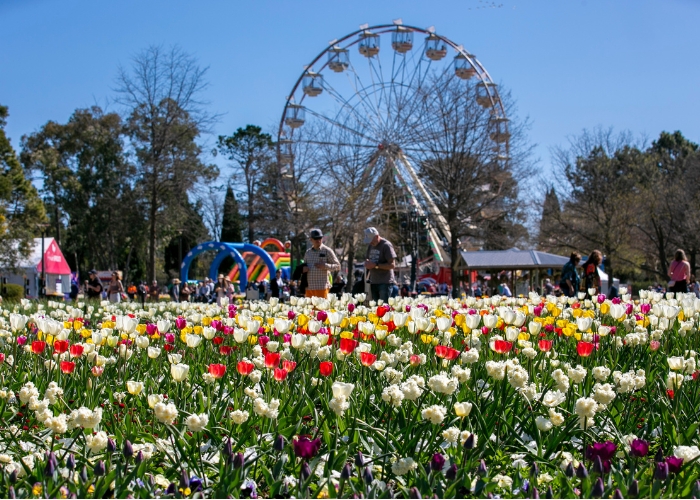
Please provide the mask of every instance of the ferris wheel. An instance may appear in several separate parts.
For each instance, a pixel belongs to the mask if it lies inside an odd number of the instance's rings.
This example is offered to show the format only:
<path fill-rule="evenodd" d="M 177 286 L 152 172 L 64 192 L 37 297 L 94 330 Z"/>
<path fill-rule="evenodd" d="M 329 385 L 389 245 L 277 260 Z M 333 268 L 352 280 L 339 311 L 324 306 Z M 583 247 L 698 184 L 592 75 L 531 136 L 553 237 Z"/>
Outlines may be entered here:
<path fill-rule="evenodd" d="M 443 264 L 450 259 L 444 249 L 451 236 L 449 227 L 436 202 L 439 195 L 430 191 L 419 175 L 420 162 L 429 161 L 436 148 L 426 143 L 426 137 L 435 135 L 436 112 L 427 104 L 446 93 L 449 85 L 468 87 L 472 91 L 459 94 L 461 99 L 469 99 L 487 116 L 483 134 L 488 144 L 489 161 L 505 162 L 509 161 L 509 142 L 508 119 L 496 85 L 482 64 L 462 46 L 437 33 L 433 27 L 426 29 L 404 25 L 400 19 L 391 24 L 372 26 L 364 25 L 358 30 L 333 41 L 304 67 L 287 98 L 279 125 L 277 148 L 278 163 L 280 168 L 279 189 L 290 210 L 298 210 L 296 195 L 304 162 L 327 162 L 331 168 L 351 158 L 362 165 L 365 179 L 391 179 L 391 183 L 399 188 L 411 210 L 432 220 L 428 235 L 435 259 Z M 380 196 L 378 191 L 368 196 Z"/>

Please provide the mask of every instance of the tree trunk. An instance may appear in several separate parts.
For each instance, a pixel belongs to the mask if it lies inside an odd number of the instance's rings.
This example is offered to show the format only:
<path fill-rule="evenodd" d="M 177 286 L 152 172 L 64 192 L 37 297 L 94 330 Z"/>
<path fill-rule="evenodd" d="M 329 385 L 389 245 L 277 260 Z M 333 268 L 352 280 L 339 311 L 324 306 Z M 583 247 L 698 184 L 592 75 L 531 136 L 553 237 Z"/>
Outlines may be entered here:
<path fill-rule="evenodd" d="M 459 298 L 461 295 L 461 279 L 459 267 L 460 257 L 459 239 L 455 230 L 450 226 L 451 234 L 450 248 L 451 268 L 452 298 Z"/>
<path fill-rule="evenodd" d="M 156 280 L 156 227 L 157 205 L 157 186 L 155 180 L 152 185 L 151 196 L 149 230 L 149 250 L 148 273 L 150 283 Z"/>
<path fill-rule="evenodd" d="M 347 260 L 348 264 L 346 292 L 348 293 L 352 293 L 352 288 L 354 284 L 354 263 L 355 255 L 354 234 L 347 254 Z"/>
<path fill-rule="evenodd" d="M 60 248 L 61 233 L 60 235 L 60 226 L 59 209 L 57 204 L 55 204 L 55 208 L 56 230 L 56 235 L 55 239 L 57 244 Z"/>

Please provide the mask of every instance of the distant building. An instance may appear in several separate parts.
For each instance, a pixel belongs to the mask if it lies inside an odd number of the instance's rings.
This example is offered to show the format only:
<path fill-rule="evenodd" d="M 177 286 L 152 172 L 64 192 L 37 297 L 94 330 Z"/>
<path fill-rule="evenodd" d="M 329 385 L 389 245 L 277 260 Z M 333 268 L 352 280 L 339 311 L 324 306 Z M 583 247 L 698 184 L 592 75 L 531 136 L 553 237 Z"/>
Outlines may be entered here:
<path fill-rule="evenodd" d="M 39 294 L 39 285 L 42 269 L 42 238 L 35 238 L 33 246 L 28 257 L 19 262 L 16 270 L 0 269 L 1 284 L 15 284 L 23 286 L 26 298 L 36 298 Z M 62 296 L 70 291 L 71 277 L 71 270 L 64 256 L 54 238 L 48 236 L 44 241 L 44 261 L 46 268 L 46 292 L 48 296 Z"/>

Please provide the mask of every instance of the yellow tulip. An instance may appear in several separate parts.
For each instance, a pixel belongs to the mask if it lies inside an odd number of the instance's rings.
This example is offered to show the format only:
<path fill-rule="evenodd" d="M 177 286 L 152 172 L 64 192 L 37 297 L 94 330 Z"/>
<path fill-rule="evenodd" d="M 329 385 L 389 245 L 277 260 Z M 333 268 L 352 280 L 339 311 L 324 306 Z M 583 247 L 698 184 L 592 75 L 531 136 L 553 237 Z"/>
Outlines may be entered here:
<path fill-rule="evenodd" d="M 348 339 L 352 339 L 354 338 L 354 334 L 352 332 L 348 331 L 344 331 L 340 333 L 340 337 L 343 338 Z"/>
<path fill-rule="evenodd" d="M 138 324 L 136 327 L 136 331 L 140 334 L 144 334 L 146 331 L 146 324 Z"/>
<path fill-rule="evenodd" d="M 194 334 L 199 335 L 201 335 L 203 332 L 203 327 L 199 325 L 197 325 L 192 328 Z"/>
<path fill-rule="evenodd" d="M 257 344 L 257 336 L 255 335 L 249 335 L 248 340 L 248 341 L 250 345 L 254 345 Z"/>
<path fill-rule="evenodd" d="M 556 307 L 553 303 L 549 302 L 546 305 L 546 309 L 550 312 L 552 312 Z"/>
<path fill-rule="evenodd" d="M 306 315 L 302 314 L 299 314 L 297 318 L 297 323 L 299 327 L 303 327 L 307 325 L 309 320 L 309 319 Z"/>
<path fill-rule="evenodd" d="M 562 311 L 562 310 L 556 307 L 554 307 L 551 312 L 552 314 L 552 316 L 556 317 L 560 315 Z"/>
<path fill-rule="evenodd" d="M 576 340 L 579 341 L 582 339 L 582 334 L 578 332 L 575 332 L 574 335 L 573 335 Z"/>
<path fill-rule="evenodd" d="M 64 324 L 64 328 L 67 329 L 71 329 L 73 326 L 73 322 L 65 321 Z"/>
<path fill-rule="evenodd" d="M 685 318 L 683 310 L 682 310 L 678 313 L 677 317 L 679 321 L 684 321 Z"/>
<path fill-rule="evenodd" d="M 426 344 L 430 344 L 433 340 L 433 335 L 423 334 L 420 337 L 422 342 Z"/>
<path fill-rule="evenodd" d="M 576 318 L 578 318 L 582 316 L 583 315 L 583 311 L 580 309 L 574 309 L 572 313 L 572 315 Z"/>
<path fill-rule="evenodd" d="M 221 317 L 217 315 L 218 316 L 213 317 L 213 320 L 221 321 Z"/>
<path fill-rule="evenodd" d="M 452 319 L 454 319 L 455 325 L 463 328 L 464 327 L 466 323 L 466 319 L 464 315 L 465 314 L 458 314 Z"/>
<path fill-rule="evenodd" d="M 343 318 L 339 326 L 341 329 L 345 328 L 350 324 L 350 320 L 347 318 Z"/>
<path fill-rule="evenodd" d="M 518 339 L 521 340 L 528 341 L 530 338 L 530 334 L 526 332 L 522 332 L 518 335 Z"/>
<path fill-rule="evenodd" d="M 211 324 L 212 318 L 208 317 L 203 317 L 201 322 L 203 326 L 208 326 Z"/>
<path fill-rule="evenodd" d="M 268 325 L 273 325 L 274 323 L 275 318 L 271 317 L 268 317 L 266 321 Z"/>
<path fill-rule="evenodd" d="M 583 317 L 592 318 L 592 319 L 595 318 L 595 311 L 591 309 L 584 310 Z"/>
<path fill-rule="evenodd" d="M 73 327 L 75 331 L 79 331 L 82 328 L 83 324 L 81 321 L 77 320 L 76 319 L 73 323 Z"/>
<path fill-rule="evenodd" d="M 124 340 L 128 339 L 128 334 L 124 333 L 120 333 L 122 334 L 120 336 L 122 340 Z"/>

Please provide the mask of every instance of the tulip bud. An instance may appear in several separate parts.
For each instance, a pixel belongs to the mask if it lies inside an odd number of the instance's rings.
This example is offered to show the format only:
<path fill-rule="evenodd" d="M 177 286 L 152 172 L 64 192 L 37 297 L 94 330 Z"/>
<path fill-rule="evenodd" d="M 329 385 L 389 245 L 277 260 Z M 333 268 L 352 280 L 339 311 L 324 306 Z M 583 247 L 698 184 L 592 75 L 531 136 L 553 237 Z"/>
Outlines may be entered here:
<path fill-rule="evenodd" d="M 531 498 L 535 499 L 539 499 L 540 497 L 539 493 L 537 488 L 533 488 Z"/>
<path fill-rule="evenodd" d="M 365 468 L 363 472 L 363 479 L 366 484 L 371 484 L 374 478 L 370 467 L 365 467 Z"/>
<path fill-rule="evenodd" d="M 50 457 L 46 462 L 44 470 L 44 475 L 48 477 L 52 477 L 54 474 L 56 470 L 56 465 L 54 461 Z"/>
<path fill-rule="evenodd" d="M 409 491 L 409 498 L 414 499 L 422 499 L 422 496 L 418 489 L 415 487 L 411 487 Z"/>
<path fill-rule="evenodd" d="M 602 474 L 604 473 L 604 469 L 602 461 L 600 457 L 601 456 L 595 456 L 594 460 L 593 461 L 593 472 L 597 474 Z"/>
<path fill-rule="evenodd" d="M 177 490 L 176 491 L 176 487 L 175 483 L 171 482 L 166 490 L 166 495 L 174 495 Z"/>
<path fill-rule="evenodd" d="M 13 484 L 17 482 L 18 476 L 17 470 L 14 470 L 10 473 L 9 477 L 9 481 Z"/>
<path fill-rule="evenodd" d="M 190 482 L 189 478 L 189 474 L 183 469 L 182 468 L 180 477 L 179 486 L 182 488 L 188 488 Z"/>
<path fill-rule="evenodd" d="M 230 438 L 229 437 L 226 441 L 224 448 L 224 453 L 227 458 L 231 458 L 233 456 L 232 443 Z"/>
<path fill-rule="evenodd" d="M 474 448 L 475 446 L 475 437 L 473 433 L 471 433 L 467 438 L 465 441 L 464 446 L 465 449 L 470 450 Z"/>
<path fill-rule="evenodd" d="M 663 449 L 661 448 L 659 448 L 654 458 L 655 462 L 663 462 L 664 460 L 664 456 Z"/>
<path fill-rule="evenodd" d="M 350 464 L 346 463 L 342 470 L 340 475 L 341 479 L 348 480 L 352 475 L 352 468 Z"/>
<path fill-rule="evenodd" d="M 598 477 L 591 490 L 590 496 L 593 498 L 599 498 L 603 496 L 604 492 L 604 485 L 603 481 L 601 477 Z"/>
<path fill-rule="evenodd" d="M 633 498 L 636 498 L 639 494 L 639 489 L 638 480 L 634 479 L 631 483 L 629 488 L 628 489 L 628 495 Z"/>
<path fill-rule="evenodd" d="M 551 486 L 549 486 L 547 490 L 546 497 L 548 499 L 552 499 L 554 498 L 554 494 Z"/>
<path fill-rule="evenodd" d="M 133 447 L 130 441 L 126 439 L 123 445 L 123 454 L 124 456 L 127 460 L 131 458 L 134 454 Z"/>
<path fill-rule="evenodd" d="M 660 480 L 661 481 L 665 481 L 668 477 L 669 474 L 668 465 L 665 461 L 661 462 L 657 462 L 655 471 L 654 475 L 654 479 Z"/>
<path fill-rule="evenodd" d="M 430 465 L 431 470 L 435 471 L 437 472 L 442 471 L 443 468 L 445 463 L 445 459 L 443 455 L 439 453 L 435 453 L 437 454 L 434 454 L 431 460 Z"/>
<path fill-rule="evenodd" d="M 450 467 L 445 474 L 446 479 L 452 481 L 454 481 L 456 478 L 458 470 L 456 464 L 453 463 Z"/>
<path fill-rule="evenodd" d="M 481 458 L 480 464 L 477 470 L 477 474 L 482 477 L 488 475 L 488 469 L 484 460 L 482 459 Z"/>
<path fill-rule="evenodd" d="M 116 444 L 114 440 L 110 438 L 108 438 L 107 445 L 107 451 L 108 453 L 112 453 L 116 452 Z"/>
<path fill-rule="evenodd" d="M 100 477 L 104 475 L 105 475 L 106 470 L 104 461 L 101 460 L 97 462 L 97 463 L 94 467 L 93 472 L 95 476 Z"/>
<path fill-rule="evenodd" d="M 239 452 L 234 455 L 232 466 L 236 469 L 242 468 L 244 464 L 244 458 L 243 454 Z"/>
<path fill-rule="evenodd" d="M 140 465 L 144 460 L 144 455 L 142 451 L 140 449 L 139 451 L 135 458 L 135 463 L 136 465 Z"/>
<path fill-rule="evenodd" d="M 613 498 L 616 499 L 622 499 L 624 498 L 619 488 L 616 488 L 613 494 Z"/>
<path fill-rule="evenodd" d="M 577 477 L 582 479 L 588 477 L 588 472 L 586 468 L 583 463 L 580 463 L 576 470 L 576 475 Z"/>
<path fill-rule="evenodd" d="M 300 474 L 302 481 L 304 481 L 310 477 L 312 472 L 308 463 L 307 462 L 303 462 L 301 467 Z"/>
<path fill-rule="evenodd" d="M 530 468 L 530 476 L 536 479 L 539 475 L 539 468 L 537 463 L 535 462 L 534 461 Z"/>
<path fill-rule="evenodd" d="M 573 462 L 569 462 L 564 472 L 567 477 L 571 478 L 575 475 L 575 471 L 573 466 Z"/>
<path fill-rule="evenodd" d="M 75 469 L 76 464 L 74 455 L 72 454 L 73 453 L 69 454 L 66 460 L 66 467 L 71 471 Z"/>
<path fill-rule="evenodd" d="M 17 498 L 16 497 L 16 495 L 15 490 L 13 486 L 10 486 L 8 489 L 8 498 L 13 499 Z"/>
<path fill-rule="evenodd" d="M 83 466 L 79 476 L 81 481 L 85 483 L 86 482 L 88 481 L 88 475 L 86 466 Z"/>
<path fill-rule="evenodd" d="M 278 435 L 274 442 L 273 447 L 274 450 L 279 452 L 283 451 L 286 445 L 286 441 L 283 435 Z"/>
<path fill-rule="evenodd" d="M 365 463 L 363 456 L 361 451 L 358 451 L 355 458 L 355 465 L 358 467 L 363 467 Z"/>

